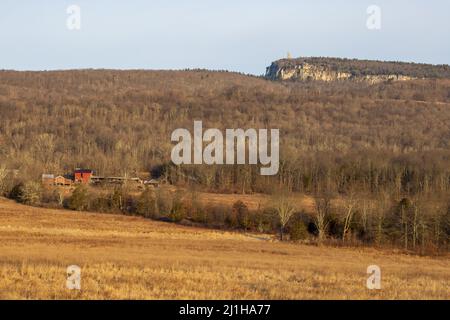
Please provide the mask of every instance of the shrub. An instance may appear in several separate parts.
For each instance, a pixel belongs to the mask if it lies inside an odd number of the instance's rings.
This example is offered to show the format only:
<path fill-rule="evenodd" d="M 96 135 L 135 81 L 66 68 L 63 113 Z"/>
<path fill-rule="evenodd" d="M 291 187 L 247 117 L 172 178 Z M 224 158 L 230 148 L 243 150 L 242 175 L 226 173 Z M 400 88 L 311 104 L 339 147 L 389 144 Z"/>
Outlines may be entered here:
<path fill-rule="evenodd" d="M 256 228 L 256 230 L 262 233 L 265 232 L 272 232 L 276 230 L 278 225 L 277 216 L 276 210 L 272 208 L 267 208 L 265 209 L 260 211 L 253 215 L 253 223 Z"/>
<path fill-rule="evenodd" d="M 91 200 L 89 206 L 92 211 L 99 212 L 109 212 L 110 210 L 110 202 L 108 198 L 102 197 L 96 197 Z"/>
<path fill-rule="evenodd" d="M 210 205 L 205 208 L 205 210 L 208 218 L 208 222 L 213 226 L 221 228 L 225 226 L 225 220 L 230 211 L 228 207 L 224 205 Z"/>
<path fill-rule="evenodd" d="M 123 187 L 119 186 L 120 187 L 115 187 L 113 192 L 109 197 L 109 205 L 112 211 L 119 212 L 123 212 L 126 208 L 126 201 L 128 197 L 127 193 Z"/>
<path fill-rule="evenodd" d="M 174 222 L 179 222 L 185 218 L 186 214 L 186 209 L 182 201 L 182 193 L 178 190 L 176 193 L 174 198 L 172 202 L 172 207 L 169 215 L 169 219 Z"/>
<path fill-rule="evenodd" d="M 161 188 L 157 190 L 156 194 L 157 214 L 159 216 L 167 217 L 169 216 L 172 209 L 172 197 L 169 191 L 165 189 Z"/>
<path fill-rule="evenodd" d="M 238 200 L 233 204 L 232 211 L 232 216 L 234 217 L 238 227 L 245 229 L 249 228 L 251 224 L 250 215 L 248 208 L 242 201 Z"/>
<path fill-rule="evenodd" d="M 68 203 L 67 204 L 69 209 L 73 210 L 82 211 L 87 209 L 89 204 L 88 193 L 87 188 L 83 185 L 78 185 L 73 192 L 71 197 L 68 199 Z"/>
<path fill-rule="evenodd" d="M 200 223 L 207 223 L 209 220 L 208 214 L 206 210 L 203 206 L 199 205 L 196 205 L 191 207 L 191 211 L 190 214 L 192 221 Z"/>
<path fill-rule="evenodd" d="M 293 240 L 304 240 L 308 238 L 309 236 L 308 228 L 307 227 L 303 221 L 297 220 L 292 223 L 289 227 L 289 231 L 290 239 Z"/>
<path fill-rule="evenodd" d="M 9 194 L 9 198 L 13 199 L 21 203 L 32 205 L 35 205 L 41 202 L 42 192 L 41 186 L 38 182 L 28 181 L 30 182 L 16 184 L 11 190 Z"/>
<path fill-rule="evenodd" d="M 155 195 L 153 190 L 146 188 L 141 194 L 137 200 L 136 211 L 141 216 L 149 218 L 153 218 L 157 217 L 158 213 L 156 199 Z"/>
<path fill-rule="evenodd" d="M 43 188 L 41 198 L 41 204 L 45 204 L 47 206 L 60 206 L 63 204 L 64 200 L 64 194 L 62 190 L 61 189 L 61 193 L 59 193 L 60 189 L 51 190 L 53 189 Z"/>
<path fill-rule="evenodd" d="M 308 239 L 310 234 L 311 234 L 310 229 L 310 225 L 314 226 L 314 222 L 312 217 L 308 214 L 303 211 L 301 212 L 296 214 L 291 221 L 289 225 L 289 229 L 290 239 L 293 240 L 303 240 Z"/>
<path fill-rule="evenodd" d="M 40 203 L 42 195 L 42 191 L 41 184 L 37 182 L 31 181 L 29 181 L 24 184 L 23 184 L 19 200 L 22 203 L 30 205 L 36 205 Z"/>
<path fill-rule="evenodd" d="M 17 184 L 16 184 L 11 190 L 8 196 L 9 198 L 20 202 L 22 197 L 23 189 L 24 184 L 22 182 Z"/>

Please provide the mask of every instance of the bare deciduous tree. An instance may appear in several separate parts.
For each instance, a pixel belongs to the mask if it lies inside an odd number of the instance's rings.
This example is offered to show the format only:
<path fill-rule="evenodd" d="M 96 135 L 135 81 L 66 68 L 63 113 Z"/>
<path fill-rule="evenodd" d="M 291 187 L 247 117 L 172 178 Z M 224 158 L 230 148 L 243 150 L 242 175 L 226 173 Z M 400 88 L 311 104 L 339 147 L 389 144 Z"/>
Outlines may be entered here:
<path fill-rule="evenodd" d="M 350 229 L 354 214 L 356 210 L 357 201 L 355 197 L 355 194 L 353 190 L 351 190 L 348 195 L 347 199 L 345 200 L 344 209 L 343 223 L 342 240 L 344 242 L 348 233 Z"/>
<path fill-rule="evenodd" d="M 63 206 L 65 198 L 65 192 L 64 188 L 57 188 L 54 192 L 54 194 L 57 200 L 59 206 Z"/>
<path fill-rule="evenodd" d="M 49 170 L 52 166 L 55 160 L 54 154 L 55 150 L 56 140 L 54 135 L 45 133 L 39 135 L 36 139 L 34 146 L 35 155 L 44 165 L 44 170 Z"/>
<path fill-rule="evenodd" d="M 315 225 L 317 229 L 318 233 L 318 238 L 320 244 L 326 236 L 327 231 L 329 222 L 329 218 L 331 211 L 331 195 L 327 193 L 321 196 L 316 196 L 315 199 L 316 213 L 314 219 Z"/>
<path fill-rule="evenodd" d="M 280 194 L 282 195 L 277 195 L 274 200 L 274 206 L 276 210 L 279 219 L 280 227 L 280 238 L 282 242 L 284 238 L 284 231 L 287 224 L 295 212 L 295 208 L 292 203 L 292 202 L 286 194 Z"/>

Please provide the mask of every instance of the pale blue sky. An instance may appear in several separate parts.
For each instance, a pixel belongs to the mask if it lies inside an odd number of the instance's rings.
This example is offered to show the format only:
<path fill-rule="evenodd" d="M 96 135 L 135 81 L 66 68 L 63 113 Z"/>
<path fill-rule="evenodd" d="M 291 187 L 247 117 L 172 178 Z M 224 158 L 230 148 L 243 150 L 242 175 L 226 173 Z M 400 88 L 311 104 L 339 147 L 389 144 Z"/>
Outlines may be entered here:
<path fill-rule="evenodd" d="M 123 0 L 0 0 L 0 69 L 37 70 L 83 68 L 147 69 L 174 69 L 193 68 L 224 69 L 262 75 L 271 61 L 284 57 L 288 51 L 294 56 L 335 56 L 340 57 L 411 61 L 438 64 L 450 64 L 450 0 L 314 0 L 309 1 L 293 0 Z M 378 32 L 366 29 L 367 7 L 372 4 L 380 6 L 382 10 L 382 28 Z M 71 31 L 66 28 L 67 7 L 73 3 L 81 7 L 81 31 Z"/>

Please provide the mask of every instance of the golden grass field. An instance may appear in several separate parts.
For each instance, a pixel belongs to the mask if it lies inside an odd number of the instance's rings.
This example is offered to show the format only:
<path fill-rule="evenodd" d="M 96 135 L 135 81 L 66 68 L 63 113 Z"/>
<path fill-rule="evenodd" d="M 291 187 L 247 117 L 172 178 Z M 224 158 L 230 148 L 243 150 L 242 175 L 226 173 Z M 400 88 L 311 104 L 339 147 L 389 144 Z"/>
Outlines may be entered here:
<path fill-rule="evenodd" d="M 308 246 L 274 241 L 271 236 L 214 231 L 156 222 L 134 217 L 34 208 L 20 205 L 8 200 L 0 199 L 0 298 L 5 299 L 381 299 L 450 299 L 450 256 L 436 258 L 413 256 L 372 249 L 354 249 Z M 380 265 L 382 273 L 382 289 L 373 291 L 366 289 L 366 267 L 373 264 Z M 82 291 L 66 290 L 66 267 L 73 264 L 78 265 L 82 268 L 81 281 Z"/>
<path fill-rule="evenodd" d="M 232 207 L 235 202 L 239 200 L 245 203 L 249 210 L 255 210 L 266 207 L 270 204 L 271 200 L 270 196 L 265 195 L 261 194 L 221 194 L 199 192 L 199 199 L 202 203 L 210 205 L 221 205 L 229 207 Z M 302 210 L 302 209 L 308 212 L 312 212 L 315 210 L 315 206 L 314 199 L 305 195 L 300 194 L 296 194 L 292 196 L 291 195 L 290 199 L 297 209 Z"/>

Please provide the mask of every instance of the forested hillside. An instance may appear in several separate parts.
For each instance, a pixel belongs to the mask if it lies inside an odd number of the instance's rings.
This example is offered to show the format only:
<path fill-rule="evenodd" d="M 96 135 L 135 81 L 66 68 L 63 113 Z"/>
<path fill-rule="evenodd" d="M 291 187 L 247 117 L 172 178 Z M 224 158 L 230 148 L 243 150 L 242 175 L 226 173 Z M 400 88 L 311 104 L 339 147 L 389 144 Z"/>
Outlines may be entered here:
<path fill-rule="evenodd" d="M 261 178 L 255 168 L 237 166 L 232 168 L 224 167 L 192 168 L 188 175 L 171 175 L 173 182 L 185 182 L 183 176 L 196 177 L 195 181 L 211 189 L 245 192 L 260 191 L 269 192 L 280 184 L 294 190 L 312 192 L 322 187 L 337 189 L 352 180 L 372 189 L 390 186 L 406 192 L 414 192 L 426 188 L 445 190 L 449 189 L 450 139 L 450 80 L 422 80 L 374 85 L 342 83 L 279 84 L 258 78 L 223 72 L 193 71 L 102 71 L 84 70 L 59 72 L 14 72 L 4 71 L 0 73 L 0 160 L 9 169 L 17 169 L 24 178 L 38 178 L 43 171 L 64 172 L 75 167 L 91 167 L 101 174 L 142 172 L 154 169 L 154 173 L 169 172 L 168 168 L 160 167 L 168 164 L 171 150 L 170 134 L 174 129 L 182 127 L 192 130 L 193 120 L 203 120 L 204 127 L 231 128 L 280 128 L 282 167 L 276 178 Z"/>

